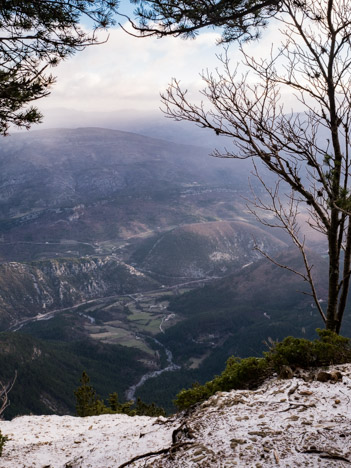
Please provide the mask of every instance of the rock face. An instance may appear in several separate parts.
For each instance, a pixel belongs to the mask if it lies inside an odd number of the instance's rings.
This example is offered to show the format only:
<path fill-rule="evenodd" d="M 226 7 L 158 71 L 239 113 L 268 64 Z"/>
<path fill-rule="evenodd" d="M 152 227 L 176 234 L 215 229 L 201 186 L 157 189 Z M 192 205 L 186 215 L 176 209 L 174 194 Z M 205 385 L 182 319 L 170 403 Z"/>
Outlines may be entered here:
<path fill-rule="evenodd" d="M 69 307 L 84 301 L 104 296 L 129 293 L 138 290 L 152 289 L 158 284 L 131 266 L 117 260 L 111 257 L 49 260 L 27 263 L 8 262 L 0 265 L 0 326 L 4 327 L 13 324 L 19 319 L 32 316 L 59 308 Z"/>
<path fill-rule="evenodd" d="M 328 373 L 339 377 L 322 382 L 295 377 L 287 380 L 272 379 L 255 391 L 237 391 L 218 393 L 202 404 L 188 411 L 167 419 L 163 418 L 130 417 L 123 415 L 106 415 L 98 417 L 80 418 L 49 416 L 24 417 L 0 423 L 1 432 L 10 437 L 10 441 L 6 443 L 1 461 L 2 468 L 41 466 L 86 468 L 127 467 L 171 468 L 240 467 L 270 468 L 277 467 L 308 467 L 339 468 L 348 467 L 351 462 L 350 411 L 351 381 L 351 364 L 329 368 Z"/>

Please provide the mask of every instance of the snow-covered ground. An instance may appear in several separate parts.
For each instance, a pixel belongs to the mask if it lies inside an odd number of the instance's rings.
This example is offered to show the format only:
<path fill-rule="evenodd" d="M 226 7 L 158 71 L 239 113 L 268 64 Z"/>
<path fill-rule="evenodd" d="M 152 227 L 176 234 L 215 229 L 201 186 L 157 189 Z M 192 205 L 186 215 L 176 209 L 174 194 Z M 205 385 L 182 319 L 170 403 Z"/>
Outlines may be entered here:
<path fill-rule="evenodd" d="M 241 468 L 306 467 L 342 468 L 351 466 L 351 365 L 333 367 L 342 373 L 342 380 L 322 382 L 314 380 L 309 382 L 297 377 L 286 380 L 274 379 L 267 382 L 256 391 L 234 391 L 227 393 L 219 393 L 195 408 L 172 418 L 129 417 L 124 415 L 107 415 L 96 417 L 80 418 L 65 416 L 32 416 L 18 417 L 11 421 L 0 421 L 0 430 L 11 439 L 5 446 L 0 463 L 0 468 L 121 468 L 125 467 L 180 468 L 194 467 L 222 468 L 237 467 Z"/>

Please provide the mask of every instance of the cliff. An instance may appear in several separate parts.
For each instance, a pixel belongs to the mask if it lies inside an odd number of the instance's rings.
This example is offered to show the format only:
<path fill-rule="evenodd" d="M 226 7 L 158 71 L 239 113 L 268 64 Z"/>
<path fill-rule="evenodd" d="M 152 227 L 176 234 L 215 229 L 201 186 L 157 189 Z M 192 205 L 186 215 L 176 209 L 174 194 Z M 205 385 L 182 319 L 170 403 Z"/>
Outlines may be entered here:
<path fill-rule="evenodd" d="M 349 429 L 351 425 L 350 401 L 351 391 L 351 364 L 313 372 L 300 374 L 286 380 L 274 378 L 255 391 L 234 391 L 226 393 L 218 393 L 202 404 L 188 411 L 169 418 L 130 417 L 123 415 L 108 415 L 84 418 L 49 416 L 28 416 L 0 422 L 0 430 L 11 439 L 5 446 L 1 463 L 2 468 L 42 466 L 82 468 L 133 467 L 173 468 L 202 467 L 254 467 L 258 468 L 283 467 L 306 467 L 343 468 L 351 464 L 351 439 Z"/>
<path fill-rule="evenodd" d="M 67 308 L 88 300 L 119 294 L 124 294 L 156 288 L 158 283 L 129 265 L 119 261 L 111 256 L 74 259 L 52 259 L 27 263 L 10 262 L 0 264 L 0 329 L 15 325 L 28 317 L 33 317 L 57 309 Z"/>

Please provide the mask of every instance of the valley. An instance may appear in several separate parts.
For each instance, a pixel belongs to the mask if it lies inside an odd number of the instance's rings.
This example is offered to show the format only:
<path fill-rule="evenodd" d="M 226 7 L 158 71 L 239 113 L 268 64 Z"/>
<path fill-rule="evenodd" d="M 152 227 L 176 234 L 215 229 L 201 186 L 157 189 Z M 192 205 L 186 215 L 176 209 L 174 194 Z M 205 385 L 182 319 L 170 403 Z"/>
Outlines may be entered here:
<path fill-rule="evenodd" d="M 291 334 L 311 337 L 320 322 L 309 298 L 300 294 L 301 285 L 261 257 L 255 245 L 274 257 L 293 255 L 286 237 L 259 224 L 250 214 L 246 204 L 250 194 L 247 165 L 209 157 L 207 149 L 177 144 L 125 132 L 94 128 L 41 131 L 15 135 L 3 141 L 0 151 L 0 381 L 8 379 L 14 367 L 18 370 L 18 389 L 13 389 L 13 402 L 6 417 L 25 412 L 74 412 L 73 391 L 83 370 L 87 371 L 102 398 L 117 390 L 122 398 L 141 397 L 173 411 L 172 400 L 180 389 L 197 381 L 202 382 L 220 372 L 229 356 L 259 355 L 265 348 L 264 342 Z M 315 242 L 315 271 L 319 278 L 323 295 L 323 263 L 319 254 L 325 247 Z M 24 384 L 33 387 L 33 397 L 21 402 L 21 388 Z M 252 180 L 251 187 L 260 193 L 260 186 Z M 60 376 L 60 384 L 55 377 L 56 371 Z"/>

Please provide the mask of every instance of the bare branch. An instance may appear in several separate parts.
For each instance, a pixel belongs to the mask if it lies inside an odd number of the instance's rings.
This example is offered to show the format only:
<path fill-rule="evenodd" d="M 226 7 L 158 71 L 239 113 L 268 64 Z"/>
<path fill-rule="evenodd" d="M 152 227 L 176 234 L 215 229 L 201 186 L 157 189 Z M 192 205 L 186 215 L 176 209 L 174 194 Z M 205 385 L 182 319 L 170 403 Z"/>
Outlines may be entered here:
<path fill-rule="evenodd" d="M 302 273 L 287 265 L 280 263 L 265 252 L 256 244 L 254 249 L 275 265 L 287 270 L 297 275 L 309 284 L 311 291 L 311 295 L 324 322 L 326 322 L 326 317 L 320 304 L 316 289 L 315 283 L 312 274 L 313 265 L 309 263 L 305 246 L 305 237 L 301 241 L 299 237 L 300 229 L 298 222 L 297 222 L 299 203 L 295 198 L 293 192 L 288 198 L 288 203 L 283 204 L 279 196 L 280 192 L 279 187 L 279 180 L 273 189 L 268 187 L 259 173 L 256 165 L 254 165 L 254 175 L 260 182 L 268 198 L 270 203 L 265 202 L 259 197 L 256 194 L 251 202 L 251 207 L 248 205 L 249 210 L 261 224 L 269 227 L 282 229 L 288 233 L 294 244 L 299 250 L 302 256 L 305 268 L 305 273 Z M 260 213 L 270 213 L 275 221 L 267 221 Z"/>
<path fill-rule="evenodd" d="M 0 382 L 0 419 L 6 408 L 9 406 L 10 402 L 8 396 L 14 385 L 17 377 L 17 371 L 15 371 L 14 376 L 10 381 L 6 383 Z"/>

